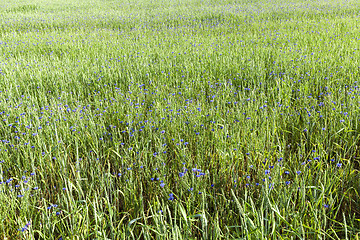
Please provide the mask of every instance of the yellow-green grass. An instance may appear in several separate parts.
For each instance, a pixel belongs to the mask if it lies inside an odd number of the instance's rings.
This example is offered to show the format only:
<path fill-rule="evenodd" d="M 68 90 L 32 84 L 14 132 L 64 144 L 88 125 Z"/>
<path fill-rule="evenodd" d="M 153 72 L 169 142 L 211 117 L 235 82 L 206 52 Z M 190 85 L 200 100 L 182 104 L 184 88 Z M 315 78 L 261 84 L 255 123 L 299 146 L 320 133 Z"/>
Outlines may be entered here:
<path fill-rule="evenodd" d="M 227 239 L 356 239 L 360 230 L 359 175 L 360 112 L 359 83 L 360 38 L 359 29 L 360 4 L 355 0 L 303 1 L 209 0 L 115 1 L 83 0 L 71 1 L 25 0 L 21 1 L 1 1 L 0 6 L 0 183 L 0 237 L 6 239 Z"/>

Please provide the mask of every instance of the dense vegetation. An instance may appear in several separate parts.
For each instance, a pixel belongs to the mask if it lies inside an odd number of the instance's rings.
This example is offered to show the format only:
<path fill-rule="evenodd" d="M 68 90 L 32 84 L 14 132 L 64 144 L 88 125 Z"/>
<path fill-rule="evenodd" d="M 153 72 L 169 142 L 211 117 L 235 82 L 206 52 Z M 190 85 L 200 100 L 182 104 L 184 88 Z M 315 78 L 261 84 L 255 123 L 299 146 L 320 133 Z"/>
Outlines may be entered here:
<path fill-rule="evenodd" d="M 22 0 L 14 1 L 6 0 L 0 2 L 0 201 L 0 239 L 207 239 L 230 238 L 261 239 L 334 239 L 357 238 L 360 231 L 359 171 L 360 135 L 360 3 L 356 0 L 291 0 L 162 0 L 158 1 L 106 0 Z"/>

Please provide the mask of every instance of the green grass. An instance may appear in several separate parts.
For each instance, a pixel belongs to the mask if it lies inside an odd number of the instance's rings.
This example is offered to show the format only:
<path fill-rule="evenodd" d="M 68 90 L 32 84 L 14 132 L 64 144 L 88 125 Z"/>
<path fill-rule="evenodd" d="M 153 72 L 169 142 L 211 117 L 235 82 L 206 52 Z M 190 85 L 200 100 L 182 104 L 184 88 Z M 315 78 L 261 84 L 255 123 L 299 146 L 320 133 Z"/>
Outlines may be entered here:
<path fill-rule="evenodd" d="M 358 239 L 360 230 L 359 176 L 360 112 L 359 104 L 360 54 L 359 20 L 360 4 L 356 0 L 342 1 L 236 1 L 232 0 L 180 1 L 70 1 L 25 0 L 0 2 L 0 202 L 0 239 L 135 239 Z"/>

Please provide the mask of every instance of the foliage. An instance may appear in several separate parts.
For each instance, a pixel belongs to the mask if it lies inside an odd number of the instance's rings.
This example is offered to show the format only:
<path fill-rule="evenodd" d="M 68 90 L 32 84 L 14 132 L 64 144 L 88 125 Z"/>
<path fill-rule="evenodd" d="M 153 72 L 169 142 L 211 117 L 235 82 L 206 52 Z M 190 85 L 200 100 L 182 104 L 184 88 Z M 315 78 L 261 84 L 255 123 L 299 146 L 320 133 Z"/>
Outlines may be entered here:
<path fill-rule="evenodd" d="M 185 0 L 135 1 L 67 1 L 2 1 L 0 15 L 0 157 L 1 178 L 0 183 L 0 236 L 5 239 L 202 239 L 238 238 L 251 239 L 356 239 L 360 230 L 359 175 L 360 112 L 359 105 L 359 4 L 356 0 L 306 1 L 302 0 L 286 1 Z"/>

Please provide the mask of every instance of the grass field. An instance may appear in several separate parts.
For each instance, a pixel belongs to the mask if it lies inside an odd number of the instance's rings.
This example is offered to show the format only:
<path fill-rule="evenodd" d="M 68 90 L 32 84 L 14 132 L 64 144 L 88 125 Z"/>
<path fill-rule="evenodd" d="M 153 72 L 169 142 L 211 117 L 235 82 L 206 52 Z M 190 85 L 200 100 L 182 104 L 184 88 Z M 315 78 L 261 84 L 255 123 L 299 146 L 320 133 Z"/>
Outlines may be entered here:
<path fill-rule="evenodd" d="M 359 239 L 360 235 L 360 81 L 360 3 L 356 0 L 158 0 L 75 0 L 3 0 L 0 4 L 0 239 L 313 239 Z"/>

